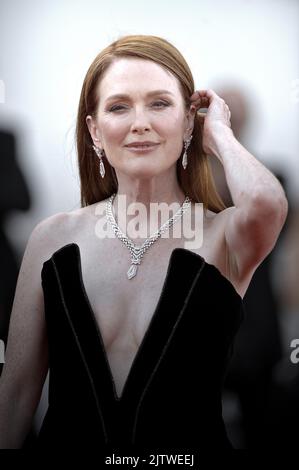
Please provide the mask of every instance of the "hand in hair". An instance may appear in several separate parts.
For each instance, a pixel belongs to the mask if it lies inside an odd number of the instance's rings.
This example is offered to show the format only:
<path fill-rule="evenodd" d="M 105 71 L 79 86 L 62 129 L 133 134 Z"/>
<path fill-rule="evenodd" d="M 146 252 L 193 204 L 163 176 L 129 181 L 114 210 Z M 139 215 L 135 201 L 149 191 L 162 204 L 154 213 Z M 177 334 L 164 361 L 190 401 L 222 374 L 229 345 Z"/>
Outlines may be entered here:
<path fill-rule="evenodd" d="M 191 107 L 196 109 L 200 118 L 203 132 L 202 139 L 203 150 L 207 154 L 215 154 L 216 137 L 219 138 L 219 132 L 223 130 L 228 130 L 232 133 L 230 120 L 231 114 L 229 108 L 223 99 L 212 90 L 208 89 L 209 90 L 203 90 L 195 91 L 190 98 L 191 102 Z M 206 112 L 198 111 L 206 108 Z"/>

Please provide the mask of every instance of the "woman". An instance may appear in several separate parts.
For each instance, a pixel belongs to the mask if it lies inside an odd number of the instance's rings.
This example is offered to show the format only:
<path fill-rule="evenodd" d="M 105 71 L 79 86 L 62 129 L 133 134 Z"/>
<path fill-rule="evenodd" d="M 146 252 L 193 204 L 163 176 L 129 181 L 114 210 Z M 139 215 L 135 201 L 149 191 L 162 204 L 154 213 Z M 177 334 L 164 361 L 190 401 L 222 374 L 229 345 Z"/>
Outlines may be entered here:
<path fill-rule="evenodd" d="M 236 140 L 230 127 L 230 112 L 224 101 L 211 90 L 194 91 L 193 77 L 187 63 L 175 47 L 160 37 L 139 35 L 123 37 L 103 50 L 90 66 L 84 81 L 78 112 L 77 135 L 82 207 L 72 212 L 57 214 L 41 222 L 33 231 L 26 248 L 16 290 L 0 395 L 0 439 L 2 447 L 19 447 L 24 440 L 40 397 L 42 386 L 50 367 L 49 407 L 39 435 L 38 444 L 43 447 L 89 446 L 103 448 L 131 445 L 153 448 L 230 448 L 221 414 L 221 387 L 234 336 L 242 317 L 242 299 L 255 269 L 273 247 L 286 217 L 287 203 L 283 190 L 275 177 Z M 152 222 L 151 203 L 176 204 L 175 215 L 162 216 L 159 234 L 143 233 L 138 239 L 139 251 L 125 235 L 135 209 L 141 205 L 139 224 L 143 227 Z M 215 154 L 223 165 L 234 203 L 234 207 L 224 208 L 214 188 L 208 165 L 208 154 Z M 170 237 L 170 227 L 194 223 L 199 202 L 204 206 L 202 225 L 198 223 L 194 230 L 202 231 L 203 243 L 191 250 L 185 248 L 184 237 Z M 99 213 L 105 218 L 108 236 L 98 229 Z M 203 123 L 197 113 L 198 108 L 209 108 Z M 122 210 L 118 204 L 124 196 L 125 200 Z"/>

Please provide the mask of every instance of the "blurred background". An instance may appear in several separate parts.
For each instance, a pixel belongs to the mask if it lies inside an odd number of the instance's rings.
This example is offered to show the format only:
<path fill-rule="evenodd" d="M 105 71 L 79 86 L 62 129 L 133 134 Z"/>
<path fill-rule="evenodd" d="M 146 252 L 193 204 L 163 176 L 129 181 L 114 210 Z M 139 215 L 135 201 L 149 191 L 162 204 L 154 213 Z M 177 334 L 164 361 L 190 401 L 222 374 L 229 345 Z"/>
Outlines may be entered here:
<path fill-rule="evenodd" d="M 286 191 L 290 206 L 287 223 L 274 250 L 258 269 L 245 298 L 246 317 L 236 340 L 234 358 L 226 379 L 223 403 L 224 416 L 232 443 L 239 448 L 254 448 L 272 445 L 294 445 L 296 436 L 296 425 L 299 421 L 299 365 L 290 360 L 292 339 L 299 338 L 299 305 L 298 282 L 299 260 L 299 141 L 298 137 L 299 111 L 299 2 L 295 0 L 186 0 L 182 2 L 153 0 L 149 3 L 139 0 L 101 2 L 96 0 L 0 0 L 0 318 L 0 339 L 6 340 L 9 317 L 19 267 L 29 235 L 39 221 L 57 212 L 68 211 L 80 207 L 80 195 L 74 137 L 76 113 L 82 83 L 88 67 L 98 52 L 124 34 L 151 34 L 161 36 L 173 43 L 185 57 L 193 73 L 196 89 L 213 88 L 231 107 L 233 132 L 243 145 L 278 176 Z M 211 157 L 211 163 L 219 191 L 229 206 L 231 201 L 221 166 Z M 46 402 L 44 393 L 36 418 L 36 429 L 40 424 Z"/>

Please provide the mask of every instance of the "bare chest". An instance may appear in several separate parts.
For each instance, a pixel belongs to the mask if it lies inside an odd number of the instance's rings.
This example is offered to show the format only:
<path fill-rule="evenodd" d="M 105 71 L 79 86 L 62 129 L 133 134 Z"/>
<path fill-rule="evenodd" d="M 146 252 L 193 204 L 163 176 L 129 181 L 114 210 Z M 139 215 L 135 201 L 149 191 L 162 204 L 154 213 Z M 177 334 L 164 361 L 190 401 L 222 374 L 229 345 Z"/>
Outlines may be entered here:
<path fill-rule="evenodd" d="M 128 249 L 118 238 L 92 241 L 87 237 L 78 237 L 81 255 L 82 277 L 86 293 L 100 331 L 107 358 L 115 384 L 116 392 L 120 395 L 135 357 L 158 305 L 166 279 L 171 253 L 177 247 L 185 248 L 185 240 L 181 239 L 157 240 L 145 253 L 139 266 L 135 277 L 128 279 L 127 272 L 131 265 L 131 257 Z M 206 261 L 221 269 L 224 265 L 223 258 L 223 237 L 220 232 L 206 230 L 203 239 L 204 243 L 200 248 L 190 250 L 204 257 Z"/>
<path fill-rule="evenodd" d="M 167 273 L 170 253 L 165 253 L 159 256 L 148 253 L 138 267 L 136 276 L 129 280 L 126 273 L 130 267 L 130 256 L 125 246 L 112 251 L 103 253 L 96 259 L 90 256 L 82 250 L 82 275 L 85 289 L 102 337 L 105 350 L 118 395 L 120 395 L 132 364 L 159 302 Z"/>
<path fill-rule="evenodd" d="M 131 349 L 136 349 L 140 344 L 159 300 L 167 272 L 170 254 L 166 253 L 161 256 L 146 254 L 138 267 L 136 275 L 132 279 L 128 279 L 127 272 L 131 265 L 129 254 L 126 247 L 115 249 L 108 255 L 108 251 L 97 259 L 87 256 L 84 263 L 84 253 L 82 265 L 82 274 L 86 292 L 100 328 L 107 351 L 116 347 Z"/>

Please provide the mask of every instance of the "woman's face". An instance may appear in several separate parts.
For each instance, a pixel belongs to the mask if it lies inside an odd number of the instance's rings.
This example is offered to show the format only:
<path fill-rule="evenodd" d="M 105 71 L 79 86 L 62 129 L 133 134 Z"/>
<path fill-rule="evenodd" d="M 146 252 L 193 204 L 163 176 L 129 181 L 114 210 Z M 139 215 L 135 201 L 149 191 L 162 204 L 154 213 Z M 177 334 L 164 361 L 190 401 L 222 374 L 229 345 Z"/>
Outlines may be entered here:
<path fill-rule="evenodd" d="M 99 99 L 97 113 L 93 120 L 89 115 L 86 120 L 95 145 L 104 149 L 108 161 L 115 168 L 116 173 L 121 172 L 134 177 L 150 177 L 161 173 L 171 167 L 177 160 L 182 152 L 183 140 L 192 134 L 195 111 L 187 112 L 177 79 L 170 73 L 154 62 L 141 59 L 129 58 L 120 58 L 110 65 L 99 84 L 97 92 Z M 125 146 L 136 141 L 150 141 L 158 144 L 145 153 L 136 152 Z M 124 96 L 112 97 L 117 94 Z"/>

